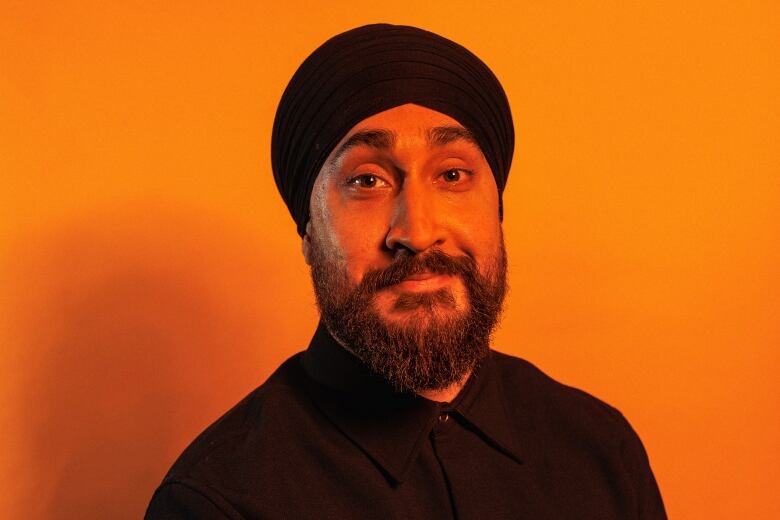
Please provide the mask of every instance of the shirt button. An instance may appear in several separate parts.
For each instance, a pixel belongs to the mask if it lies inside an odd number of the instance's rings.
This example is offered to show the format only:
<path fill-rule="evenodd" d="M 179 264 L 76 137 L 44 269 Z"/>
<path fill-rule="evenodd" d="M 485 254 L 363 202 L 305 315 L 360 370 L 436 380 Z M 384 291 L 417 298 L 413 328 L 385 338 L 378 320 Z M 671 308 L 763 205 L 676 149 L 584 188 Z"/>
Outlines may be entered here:
<path fill-rule="evenodd" d="M 440 423 L 444 423 L 448 421 L 449 417 L 449 414 L 447 413 L 441 413 L 438 417 L 438 419 Z"/>

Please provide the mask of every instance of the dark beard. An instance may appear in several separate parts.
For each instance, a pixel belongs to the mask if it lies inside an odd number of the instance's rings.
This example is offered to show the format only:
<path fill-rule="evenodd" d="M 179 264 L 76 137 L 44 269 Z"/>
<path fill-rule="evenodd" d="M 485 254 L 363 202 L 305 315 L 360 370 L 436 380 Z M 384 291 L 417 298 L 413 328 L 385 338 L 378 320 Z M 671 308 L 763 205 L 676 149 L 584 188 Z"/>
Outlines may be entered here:
<path fill-rule="evenodd" d="M 489 352 L 490 337 L 498 321 L 506 291 L 506 255 L 502 239 L 499 253 L 484 275 L 479 272 L 473 259 L 465 256 L 453 257 L 437 250 L 418 255 L 402 255 L 387 268 L 368 271 L 358 285 L 351 286 L 346 273 L 325 257 L 321 247 L 312 239 L 311 272 L 317 301 L 323 322 L 331 334 L 366 364 L 371 371 L 388 381 L 397 391 L 418 393 L 422 391 L 441 390 L 459 381 L 477 365 Z M 376 311 L 373 300 L 378 291 L 402 281 L 409 276 L 423 271 L 460 277 L 464 284 L 468 299 L 468 310 L 456 311 L 455 298 L 448 288 L 422 293 L 403 293 L 395 299 L 393 310 L 412 310 L 420 306 L 429 313 L 427 319 L 415 321 L 411 319 L 396 323 L 386 321 Z"/>

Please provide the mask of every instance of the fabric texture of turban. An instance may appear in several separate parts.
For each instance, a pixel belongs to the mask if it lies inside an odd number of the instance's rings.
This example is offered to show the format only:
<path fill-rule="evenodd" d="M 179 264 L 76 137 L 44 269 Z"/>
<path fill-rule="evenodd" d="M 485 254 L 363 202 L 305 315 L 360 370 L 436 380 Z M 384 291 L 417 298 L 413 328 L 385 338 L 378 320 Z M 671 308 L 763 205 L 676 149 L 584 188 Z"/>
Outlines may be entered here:
<path fill-rule="evenodd" d="M 438 35 L 415 27 L 375 24 L 356 28 L 335 36 L 316 49 L 301 65 L 286 88 L 277 110 L 272 133 L 272 167 L 276 184 L 296 223 L 299 235 L 303 236 L 309 216 L 310 197 L 315 180 L 327 157 L 349 130 L 365 118 L 397 106 L 412 103 L 441 112 L 455 119 L 473 134 L 495 176 L 500 201 L 508 176 L 514 148 L 514 130 L 509 106 L 505 93 L 492 71 L 475 55 L 460 45 Z"/>

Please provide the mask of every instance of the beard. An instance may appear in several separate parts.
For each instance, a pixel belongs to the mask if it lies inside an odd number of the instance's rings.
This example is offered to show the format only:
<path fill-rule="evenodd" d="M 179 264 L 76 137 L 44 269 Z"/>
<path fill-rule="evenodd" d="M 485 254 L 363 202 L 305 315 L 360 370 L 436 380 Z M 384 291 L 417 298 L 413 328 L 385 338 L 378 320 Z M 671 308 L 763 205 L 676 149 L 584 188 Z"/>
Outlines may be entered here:
<path fill-rule="evenodd" d="M 498 322 L 507 288 L 506 278 L 507 262 L 502 236 L 498 253 L 488 264 L 483 275 L 472 258 L 467 256 L 452 257 L 437 249 L 421 254 L 401 255 L 385 268 L 368 271 L 357 285 L 351 283 L 346 272 L 337 262 L 327 258 L 322 248 L 312 236 L 311 272 L 317 303 L 325 326 L 335 339 L 355 355 L 374 373 L 389 382 L 396 391 L 416 393 L 444 389 L 461 380 L 489 353 L 491 335 Z M 410 314 L 407 319 L 391 320 L 382 317 L 377 310 L 375 299 L 378 292 L 403 281 L 406 277 L 423 272 L 459 277 L 464 285 L 467 304 L 460 309 L 449 287 L 427 292 L 401 292 L 395 299 L 390 311 Z"/>

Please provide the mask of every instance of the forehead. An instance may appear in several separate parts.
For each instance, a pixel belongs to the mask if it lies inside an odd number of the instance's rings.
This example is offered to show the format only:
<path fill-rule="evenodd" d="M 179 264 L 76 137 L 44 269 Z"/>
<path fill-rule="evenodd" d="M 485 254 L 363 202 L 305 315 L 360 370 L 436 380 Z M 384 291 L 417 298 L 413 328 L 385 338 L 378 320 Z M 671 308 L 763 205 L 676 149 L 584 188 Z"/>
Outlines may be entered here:
<path fill-rule="evenodd" d="M 384 148 L 391 148 L 406 141 L 418 141 L 423 140 L 429 145 L 441 145 L 460 140 L 479 148 L 474 137 L 468 129 L 455 119 L 448 115 L 429 108 L 414 104 L 406 104 L 377 113 L 362 120 L 349 130 L 331 152 L 331 158 L 335 158 L 342 152 L 356 144 L 368 144 Z"/>

